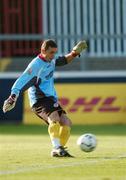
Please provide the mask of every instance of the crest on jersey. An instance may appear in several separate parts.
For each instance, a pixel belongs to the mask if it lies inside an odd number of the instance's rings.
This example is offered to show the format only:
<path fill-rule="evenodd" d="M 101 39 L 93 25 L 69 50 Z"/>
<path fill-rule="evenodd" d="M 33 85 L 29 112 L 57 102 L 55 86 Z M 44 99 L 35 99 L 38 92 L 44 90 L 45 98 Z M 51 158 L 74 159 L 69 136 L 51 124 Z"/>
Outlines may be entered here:
<path fill-rule="evenodd" d="M 30 76 L 32 72 L 32 68 L 29 68 L 27 71 L 27 72 Z"/>

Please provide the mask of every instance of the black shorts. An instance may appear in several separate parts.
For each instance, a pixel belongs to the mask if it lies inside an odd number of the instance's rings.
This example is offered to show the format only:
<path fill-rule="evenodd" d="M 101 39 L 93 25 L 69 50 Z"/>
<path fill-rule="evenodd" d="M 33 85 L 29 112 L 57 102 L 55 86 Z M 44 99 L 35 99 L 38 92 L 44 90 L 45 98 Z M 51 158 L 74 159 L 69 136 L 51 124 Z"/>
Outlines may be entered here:
<path fill-rule="evenodd" d="M 58 103 L 54 101 L 52 97 L 44 97 L 42 98 L 37 100 L 37 101 L 32 107 L 33 112 L 35 112 L 35 114 L 47 122 L 47 119 L 50 114 L 55 111 L 57 111 L 59 114 L 60 117 L 62 113 L 63 113 L 67 114 L 66 113 Z M 40 115 L 41 113 L 41 117 Z"/>

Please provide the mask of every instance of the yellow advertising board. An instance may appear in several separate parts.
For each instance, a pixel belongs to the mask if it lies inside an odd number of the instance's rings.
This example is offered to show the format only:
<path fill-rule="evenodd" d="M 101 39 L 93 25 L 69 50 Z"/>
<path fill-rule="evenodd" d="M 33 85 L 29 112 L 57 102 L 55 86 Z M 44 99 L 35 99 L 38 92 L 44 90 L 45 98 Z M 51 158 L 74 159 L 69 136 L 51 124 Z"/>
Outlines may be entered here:
<path fill-rule="evenodd" d="M 61 104 L 66 111 L 70 119 L 72 120 L 73 124 L 122 124 L 126 123 L 126 84 L 120 83 L 79 83 L 74 83 L 69 84 L 67 83 L 65 84 L 56 84 L 56 88 Z M 40 124 L 41 123 L 41 119 L 40 119 L 30 110 L 27 97 L 25 94 L 25 108 L 24 119 L 24 123 L 36 124 Z"/>

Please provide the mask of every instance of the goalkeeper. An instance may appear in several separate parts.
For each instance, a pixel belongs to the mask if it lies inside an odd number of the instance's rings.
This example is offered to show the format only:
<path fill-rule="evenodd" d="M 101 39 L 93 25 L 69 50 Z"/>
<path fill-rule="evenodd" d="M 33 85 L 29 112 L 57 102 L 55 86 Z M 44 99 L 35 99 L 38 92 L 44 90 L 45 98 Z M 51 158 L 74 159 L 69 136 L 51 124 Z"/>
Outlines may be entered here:
<path fill-rule="evenodd" d="M 5 113 L 10 110 L 14 108 L 18 97 L 20 93 L 28 89 L 28 94 L 30 102 L 30 105 L 35 114 L 45 121 L 48 125 L 48 131 L 51 141 L 53 149 L 52 148 L 51 155 L 53 157 L 72 157 L 68 152 L 65 147 L 70 135 L 71 123 L 70 119 L 67 117 L 66 113 L 59 104 L 57 95 L 54 86 L 54 80 L 53 73 L 54 75 L 55 66 L 61 66 L 65 65 L 69 63 L 84 50 L 88 47 L 85 41 L 80 41 L 73 49 L 70 53 L 64 56 L 60 56 L 56 58 L 55 55 L 57 52 L 57 45 L 55 41 L 50 39 L 48 39 L 43 42 L 41 46 L 41 52 L 37 57 L 32 60 L 26 69 L 21 76 L 17 79 L 12 87 L 10 96 L 9 97 L 4 103 L 3 108 L 3 112 Z"/>

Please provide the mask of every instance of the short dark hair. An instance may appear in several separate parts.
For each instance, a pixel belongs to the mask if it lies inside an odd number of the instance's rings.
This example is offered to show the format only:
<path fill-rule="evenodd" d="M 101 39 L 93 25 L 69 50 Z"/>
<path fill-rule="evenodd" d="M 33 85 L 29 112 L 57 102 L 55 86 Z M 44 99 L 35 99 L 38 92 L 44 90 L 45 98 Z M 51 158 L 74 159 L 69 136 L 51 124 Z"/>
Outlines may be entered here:
<path fill-rule="evenodd" d="M 44 41 L 43 42 L 41 46 L 41 49 L 45 49 L 46 50 L 50 48 L 48 47 L 57 48 L 57 46 L 56 42 L 52 39 L 48 39 Z"/>

